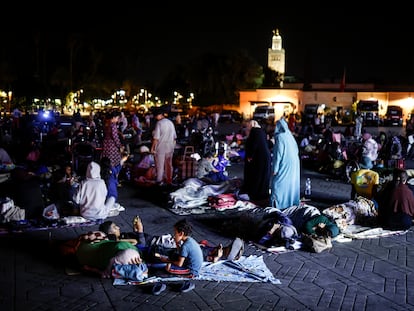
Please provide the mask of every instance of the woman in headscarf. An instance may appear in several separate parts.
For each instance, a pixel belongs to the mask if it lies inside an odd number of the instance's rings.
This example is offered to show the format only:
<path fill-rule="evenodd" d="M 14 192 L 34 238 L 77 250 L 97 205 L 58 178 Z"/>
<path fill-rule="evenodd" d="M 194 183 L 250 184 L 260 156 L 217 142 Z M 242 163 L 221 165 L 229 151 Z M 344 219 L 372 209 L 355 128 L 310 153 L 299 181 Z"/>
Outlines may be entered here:
<path fill-rule="evenodd" d="M 274 133 L 274 140 L 272 166 L 272 173 L 270 191 L 271 189 L 270 200 L 271 206 L 281 209 L 285 209 L 294 205 L 298 205 L 300 201 L 300 163 L 298 146 L 294 137 L 288 127 L 286 120 L 283 117 L 277 121 Z"/>
<path fill-rule="evenodd" d="M 374 161 L 377 159 L 378 155 L 378 144 L 373 138 L 371 134 L 367 132 L 363 134 L 363 140 L 362 153 L 360 166 L 365 169 L 372 169 L 374 165 Z"/>
<path fill-rule="evenodd" d="M 114 208 L 115 198 L 111 196 L 108 200 L 107 195 L 108 191 L 105 182 L 101 177 L 101 168 L 99 164 L 93 161 L 88 164 L 86 172 L 86 177 L 80 184 L 73 196 L 73 200 L 79 207 L 81 216 L 90 220 L 98 220 L 107 218 L 110 214 L 110 210 Z"/>
<path fill-rule="evenodd" d="M 414 213 L 414 196 L 412 191 L 407 184 L 408 178 L 407 170 L 395 168 L 393 172 L 393 179 L 385 185 L 385 188 L 375 197 L 375 201 L 378 202 L 378 219 L 379 225 L 386 229 L 395 230 L 408 230 L 413 225 Z"/>
<path fill-rule="evenodd" d="M 266 200 L 266 206 L 269 199 L 269 192 L 271 160 L 271 154 L 268 145 L 265 133 L 256 120 L 250 120 L 247 125 L 248 135 L 245 142 L 245 152 L 244 175 L 244 181 L 242 189 L 242 192 L 247 193 L 251 201 L 256 202 Z"/>

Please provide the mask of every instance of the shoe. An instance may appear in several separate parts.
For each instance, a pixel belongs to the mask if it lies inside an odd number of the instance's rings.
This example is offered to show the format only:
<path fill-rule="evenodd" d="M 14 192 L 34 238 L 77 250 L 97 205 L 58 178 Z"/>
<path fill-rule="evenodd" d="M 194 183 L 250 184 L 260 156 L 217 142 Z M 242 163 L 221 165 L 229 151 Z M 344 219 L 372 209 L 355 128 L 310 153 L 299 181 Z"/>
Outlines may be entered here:
<path fill-rule="evenodd" d="M 114 217 L 119 215 L 119 211 L 115 209 L 111 209 L 111 211 L 110 209 L 107 217 Z"/>
<path fill-rule="evenodd" d="M 194 289 L 195 288 L 195 284 L 189 281 L 185 281 L 181 287 L 180 290 L 183 293 L 185 293 L 190 291 Z"/>
<path fill-rule="evenodd" d="M 158 283 L 153 286 L 152 291 L 153 295 L 158 295 L 166 289 L 166 285 L 162 283 Z"/>
<path fill-rule="evenodd" d="M 125 208 L 118 203 L 115 203 L 112 209 L 119 211 L 119 212 L 124 211 L 125 211 Z"/>

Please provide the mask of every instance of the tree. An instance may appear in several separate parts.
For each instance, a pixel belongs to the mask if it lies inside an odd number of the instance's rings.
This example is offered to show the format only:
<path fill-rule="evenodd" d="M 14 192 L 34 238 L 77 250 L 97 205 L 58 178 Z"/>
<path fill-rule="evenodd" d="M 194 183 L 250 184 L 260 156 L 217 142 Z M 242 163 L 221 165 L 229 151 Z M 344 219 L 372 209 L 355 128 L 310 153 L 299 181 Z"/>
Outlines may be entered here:
<path fill-rule="evenodd" d="M 275 87 L 280 88 L 283 86 L 284 76 L 283 74 L 274 70 L 269 67 L 266 67 L 264 73 L 264 77 L 263 86 L 266 87 Z"/>
<path fill-rule="evenodd" d="M 233 104 L 238 102 L 238 91 L 242 89 L 257 88 L 262 84 L 263 78 L 263 72 L 262 67 L 257 64 L 247 53 L 242 51 L 231 55 L 215 54 L 206 54 L 192 64 L 188 72 L 188 77 L 187 81 L 190 81 L 190 87 L 197 95 L 196 101 L 199 106 L 207 106 L 215 104 Z"/>

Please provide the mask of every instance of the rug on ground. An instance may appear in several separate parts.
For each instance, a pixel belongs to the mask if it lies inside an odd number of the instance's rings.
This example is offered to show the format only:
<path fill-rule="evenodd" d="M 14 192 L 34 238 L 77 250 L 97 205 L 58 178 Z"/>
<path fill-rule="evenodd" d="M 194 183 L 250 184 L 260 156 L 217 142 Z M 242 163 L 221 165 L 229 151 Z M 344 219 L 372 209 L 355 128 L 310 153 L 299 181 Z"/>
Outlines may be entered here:
<path fill-rule="evenodd" d="M 193 280 L 213 281 L 246 282 L 268 282 L 274 284 L 281 284 L 280 280 L 276 278 L 268 268 L 265 263 L 262 256 L 249 255 L 251 256 L 243 256 L 236 261 L 223 260 L 215 263 L 204 262 L 198 277 Z M 149 283 L 162 282 L 168 282 L 188 280 L 189 278 L 173 276 L 169 277 L 150 277 L 142 282 L 138 282 L 130 279 L 115 278 L 113 284 L 114 285 L 141 285 Z"/>

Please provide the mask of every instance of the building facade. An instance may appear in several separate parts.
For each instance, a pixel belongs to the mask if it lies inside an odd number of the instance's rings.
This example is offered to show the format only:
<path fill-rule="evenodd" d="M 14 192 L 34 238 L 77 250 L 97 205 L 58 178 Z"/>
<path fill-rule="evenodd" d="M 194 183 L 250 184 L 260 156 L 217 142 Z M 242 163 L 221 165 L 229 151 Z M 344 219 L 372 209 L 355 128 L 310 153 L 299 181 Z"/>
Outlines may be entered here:
<path fill-rule="evenodd" d="M 304 83 L 285 83 L 279 88 L 266 89 L 244 90 L 239 92 L 239 105 L 238 110 L 247 118 L 251 118 L 255 109 L 259 105 L 270 105 L 275 107 L 276 117 L 277 118 L 290 113 L 303 113 L 306 104 L 321 104 L 325 106 L 325 111 L 333 114 L 344 115 L 351 114 L 356 108 L 356 103 L 360 100 L 378 100 L 380 117 L 385 116 L 388 106 L 393 105 L 400 106 L 403 110 L 404 123 L 410 117 L 414 107 L 414 100 L 411 95 L 414 94 L 414 90 L 394 91 L 390 87 L 388 92 L 383 86 L 381 91 L 377 91 L 375 84 L 346 84 L 342 81 L 338 83 L 313 83 L 304 90 Z M 268 67 L 282 74 L 285 74 L 285 51 L 282 45 L 282 38 L 278 30 L 273 30 L 272 46 L 268 51 Z"/>

